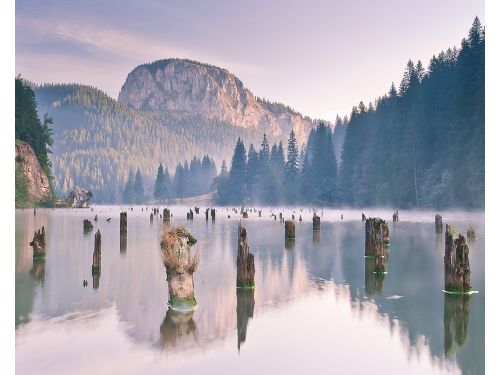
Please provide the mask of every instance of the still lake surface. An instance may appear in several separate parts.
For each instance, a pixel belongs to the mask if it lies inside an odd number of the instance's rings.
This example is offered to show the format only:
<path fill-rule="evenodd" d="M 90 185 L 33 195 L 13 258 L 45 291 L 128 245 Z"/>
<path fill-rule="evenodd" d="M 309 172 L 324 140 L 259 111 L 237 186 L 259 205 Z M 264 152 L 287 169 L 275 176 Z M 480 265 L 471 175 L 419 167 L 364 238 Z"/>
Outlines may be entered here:
<path fill-rule="evenodd" d="M 263 374 L 278 372 L 289 374 L 371 373 L 408 374 L 483 374 L 485 366 L 485 280 L 484 213 L 441 212 L 444 223 L 454 223 L 464 235 L 470 223 L 476 226 L 476 241 L 469 241 L 472 284 L 476 293 L 467 299 L 443 294 L 444 234 L 434 234 L 434 211 L 399 211 L 400 222 L 392 222 L 392 210 L 363 210 L 367 217 L 381 217 L 389 221 L 390 245 L 385 277 L 374 276 L 372 260 L 364 258 L 364 225 L 361 221 L 361 210 L 323 210 L 320 232 L 312 232 L 312 211 L 297 208 L 273 209 L 273 213 L 284 212 L 285 219 L 302 214 L 303 222 L 296 221 L 296 241 L 285 245 L 283 224 L 270 218 L 270 208 L 264 208 L 261 219 L 256 212 L 241 220 L 247 229 L 250 251 L 255 255 L 256 287 L 253 291 L 236 292 L 237 228 L 241 215 L 218 208 L 215 222 L 205 220 L 204 207 L 189 223 L 186 219 L 187 207 L 172 206 L 173 224 L 185 226 L 197 239 L 201 258 L 194 280 L 198 307 L 193 314 L 180 315 L 168 309 L 168 288 L 160 251 L 160 240 L 163 224 L 158 215 L 150 222 L 151 207 L 142 211 L 140 205 L 128 212 L 127 244 L 119 241 L 119 206 L 94 206 L 92 212 L 88 209 L 60 209 L 16 210 L 16 265 L 15 278 L 16 374 L 159 374 L 164 372 Z M 46 228 L 46 262 L 33 262 L 30 243 L 34 230 Z M 99 229 L 102 235 L 102 269 L 100 277 L 93 280 L 91 273 L 94 234 Z M 93 233 L 83 234 L 83 219 L 91 219 L 94 225 Z M 92 220 L 96 213 L 99 218 L 97 224 Z M 88 280 L 88 287 L 83 287 L 83 280 Z"/>

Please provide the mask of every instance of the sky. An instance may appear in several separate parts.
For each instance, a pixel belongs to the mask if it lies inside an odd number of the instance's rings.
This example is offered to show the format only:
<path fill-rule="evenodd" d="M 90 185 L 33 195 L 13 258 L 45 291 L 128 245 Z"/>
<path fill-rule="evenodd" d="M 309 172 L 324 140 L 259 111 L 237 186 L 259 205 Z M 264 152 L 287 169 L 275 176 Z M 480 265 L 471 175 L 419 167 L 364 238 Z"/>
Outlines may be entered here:
<path fill-rule="evenodd" d="M 17 0 L 15 20 L 15 73 L 35 83 L 82 83 L 98 87 L 115 99 L 129 72 L 138 65 L 164 58 L 187 58 L 223 67 L 233 73 L 257 96 L 284 103 L 310 117 L 333 121 L 338 113 L 342 117 L 361 101 L 367 103 L 388 92 L 392 81 L 399 86 L 407 60 L 421 60 L 426 67 L 432 55 L 450 47 L 458 46 L 467 33 L 475 16 L 485 25 L 484 0 L 433 0 L 411 1 L 400 0 L 368 1 L 308 0 L 238 1 L 232 0 L 196 1 L 141 0 L 137 1 L 113 0 Z"/>

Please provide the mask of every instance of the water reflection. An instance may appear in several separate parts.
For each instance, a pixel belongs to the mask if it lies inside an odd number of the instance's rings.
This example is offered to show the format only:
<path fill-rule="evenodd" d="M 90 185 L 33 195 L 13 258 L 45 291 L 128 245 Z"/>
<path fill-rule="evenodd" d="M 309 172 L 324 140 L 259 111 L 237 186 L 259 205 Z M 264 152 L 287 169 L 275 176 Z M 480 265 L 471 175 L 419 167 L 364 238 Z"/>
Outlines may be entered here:
<path fill-rule="evenodd" d="M 93 289 L 95 290 L 99 288 L 100 272 L 95 272 L 92 274 L 93 284 Z"/>
<path fill-rule="evenodd" d="M 127 233 L 120 233 L 120 253 L 123 255 L 125 255 L 127 251 Z"/>
<path fill-rule="evenodd" d="M 449 357 L 456 353 L 460 347 L 464 345 L 467 339 L 467 333 L 470 310 L 470 295 L 454 295 L 444 294 L 444 345 L 445 355 Z"/>
<path fill-rule="evenodd" d="M 320 244 L 320 233 L 322 233 L 318 230 L 319 231 L 313 231 L 313 244 L 318 245 Z"/>
<path fill-rule="evenodd" d="M 254 289 L 237 289 L 237 305 L 236 309 L 237 313 L 237 333 L 238 343 L 237 347 L 239 352 L 241 344 L 245 342 L 246 338 L 247 328 L 249 319 L 253 317 L 255 303 L 254 294 Z"/>
<path fill-rule="evenodd" d="M 33 279 L 36 283 L 40 283 L 43 287 L 45 276 L 45 263 L 46 263 L 45 259 L 33 259 L 33 266 L 30 272 L 31 275 Z"/>
<path fill-rule="evenodd" d="M 384 256 L 372 257 L 374 258 L 369 257 L 365 258 L 365 292 L 367 296 L 381 295 L 384 281 L 387 272 L 388 256 L 388 252 L 384 249 Z"/>
<path fill-rule="evenodd" d="M 295 239 L 285 239 L 285 249 L 288 250 L 294 250 L 295 248 Z"/>
<path fill-rule="evenodd" d="M 196 341 L 196 332 L 197 328 L 196 323 L 193 318 L 194 315 L 194 311 L 186 312 L 180 312 L 170 308 L 168 308 L 164 319 L 160 327 L 160 348 L 172 348 L 177 346 L 182 343 L 188 343 L 192 341 Z"/>

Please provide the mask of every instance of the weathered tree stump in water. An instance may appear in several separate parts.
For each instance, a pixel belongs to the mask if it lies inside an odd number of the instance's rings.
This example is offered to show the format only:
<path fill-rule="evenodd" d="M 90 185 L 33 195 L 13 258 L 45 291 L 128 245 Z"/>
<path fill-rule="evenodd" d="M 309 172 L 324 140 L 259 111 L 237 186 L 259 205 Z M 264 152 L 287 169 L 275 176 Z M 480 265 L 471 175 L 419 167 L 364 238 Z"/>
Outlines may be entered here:
<path fill-rule="evenodd" d="M 299 215 L 299 222 L 302 222 L 302 217 L 303 216 Z"/>
<path fill-rule="evenodd" d="M 161 246 L 163 258 L 163 262 L 166 269 L 169 292 L 169 306 L 173 309 L 179 311 L 190 311 L 194 310 L 197 304 L 194 293 L 194 282 L 193 275 L 197 268 L 199 260 L 199 254 L 192 254 L 191 248 L 197 241 L 185 228 L 179 227 L 180 228 L 165 229 L 162 237 Z"/>
<path fill-rule="evenodd" d="M 368 218 L 365 223 L 365 256 L 384 256 L 384 245 L 387 245 L 389 241 L 389 233 L 387 223 L 383 220 L 379 218 Z"/>
<path fill-rule="evenodd" d="M 320 229 L 320 217 L 314 213 L 313 216 L 313 231 L 319 231 Z"/>
<path fill-rule="evenodd" d="M 341 214 L 341 220 L 343 220 L 343 214 Z"/>
<path fill-rule="evenodd" d="M 453 234 L 449 225 L 446 223 L 445 242 L 444 271 L 445 273 L 445 284 L 444 288 L 446 292 L 460 294 L 470 292 L 472 288 L 471 283 L 470 268 L 468 255 L 469 251 L 466 241 L 463 235 L 459 234 L 457 239 L 453 239 Z"/>
<path fill-rule="evenodd" d="M 187 212 L 187 220 L 193 220 L 194 216 L 193 212 L 190 208 L 189 212 Z"/>
<path fill-rule="evenodd" d="M 125 212 L 121 212 L 120 215 L 120 233 L 127 233 L 127 213 Z"/>
<path fill-rule="evenodd" d="M 170 210 L 167 208 L 166 207 L 163 211 L 163 221 L 168 223 L 169 221 L 170 223 Z"/>
<path fill-rule="evenodd" d="M 364 213 L 362 213 L 362 222 L 365 222 L 366 220 L 366 215 L 365 217 Z"/>
<path fill-rule="evenodd" d="M 93 225 L 90 220 L 84 219 L 83 222 L 83 226 L 84 232 L 88 232 L 93 230 Z"/>
<path fill-rule="evenodd" d="M 95 238 L 93 255 L 92 274 L 92 275 L 99 274 L 100 274 L 101 268 L 101 235 L 99 229 L 95 235 Z"/>
<path fill-rule="evenodd" d="M 237 288 L 253 288 L 255 285 L 254 278 L 255 274 L 254 257 L 252 253 L 250 253 L 249 248 L 247 241 L 247 232 L 245 228 L 239 222 L 238 231 L 238 238 L 237 271 Z"/>
<path fill-rule="evenodd" d="M 211 216 L 212 220 L 216 220 L 215 219 L 216 212 L 215 209 L 211 209 Z"/>
<path fill-rule="evenodd" d="M 94 218 L 94 221 L 97 222 L 98 220 L 98 218 L 97 213 Z"/>
<path fill-rule="evenodd" d="M 29 244 L 33 249 L 33 259 L 45 259 L 46 255 L 45 248 L 46 243 L 45 242 L 45 233 L 44 226 L 42 226 L 41 230 L 36 231 L 35 230 L 33 239 Z"/>
<path fill-rule="evenodd" d="M 248 218 L 248 214 L 245 210 L 242 215 L 243 218 Z"/>
<path fill-rule="evenodd" d="M 280 222 L 283 218 L 283 216 L 281 212 L 280 211 L 279 216 Z"/>
<path fill-rule="evenodd" d="M 399 214 L 398 210 L 396 210 L 393 215 L 393 220 L 394 222 L 399 221 Z"/>
<path fill-rule="evenodd" d="M 295 225 L 294 221 L 290 220 L 287 220 L 286 219 L 284 229 L 285 227 L 285 239 L 295 239 Z"/>
<path fill-rule="evenodd" d="M 261 217 L 262 215 L 262 210 L 259 210 L 258 212 L 258 216 Z"/>
<path fill-rule="evenodd" d="M 198 214 L 199 214 L 200 207 L 199 209 L 199 207 L 195 207 L 195 213 Z"/>
<path fill-rule="evenodd" d="M 441 215 L 437 214 L 435 216 L 435 232 L 437 233 L 441 233 L 443 228 L 442 218 Z"/>
<path fill-rule="evenodd" d="M 153 215 L 154 217 L 153 213 L 154 212 L 150 213 L 150 222 L 153 222 Z"/>

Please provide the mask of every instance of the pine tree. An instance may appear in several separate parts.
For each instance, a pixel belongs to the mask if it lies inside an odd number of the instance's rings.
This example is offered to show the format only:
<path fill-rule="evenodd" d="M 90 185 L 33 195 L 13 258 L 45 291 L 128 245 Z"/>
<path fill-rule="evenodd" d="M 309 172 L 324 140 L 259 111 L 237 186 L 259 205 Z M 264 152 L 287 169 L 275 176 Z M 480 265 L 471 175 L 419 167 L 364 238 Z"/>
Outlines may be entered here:
<path fill-rule="evenodd" d="M 129 171 L 129 173 L 127 181 L 124 190 L 123 197 L 123 201 L 124 203 L 133 204 L 135 201 L 135 192 L 134 188 L 135 184 L 135 179 L 133 171 Z"/>
<path fill-rule="evenodd" d="M 137 169 L 135 176 L 134 183 L 134 201 L 136 204 L 140 204 L 144 202 L 145 201 L 145 197 L 142 176 L 140 169 Z"/>
<path fill-rule="evenodd" d="M 287 200 L 290 203 L 294 202 L 297 198 L 298 189 L 299 163 L 299 155 L 297 143 L 293 129 L 292 129 L 289 137 L 287 151 L 287 157 L 285 169 L 285 189 Z"/>
<path fill-rule="evenodd" d="M 165 183 L 165 177 L 163 167 L 161 163 L 160 164 L 157 171 L 157 172 L 154 189 L 154 198 L 157 200 L 164 200 L 166 195 L 165 192 L 166 188 Z"/>

